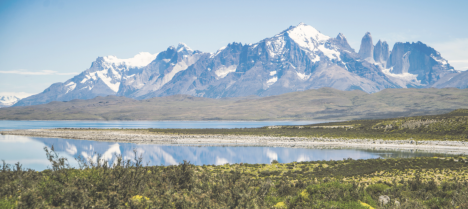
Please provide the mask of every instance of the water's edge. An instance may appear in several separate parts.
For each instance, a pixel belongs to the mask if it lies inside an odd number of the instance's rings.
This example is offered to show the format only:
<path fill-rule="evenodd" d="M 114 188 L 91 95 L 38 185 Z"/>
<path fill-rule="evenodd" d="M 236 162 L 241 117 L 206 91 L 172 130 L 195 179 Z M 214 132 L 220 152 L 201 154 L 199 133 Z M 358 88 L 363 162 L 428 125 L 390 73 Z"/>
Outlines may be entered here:
<path fill-rule="evenodd" d="M 17 130 L 0 132 L 3 135 L 12 135 L 38 137 L 71 139 L 110 142 L 143 144 L 192 145 L 208 145 L 212 146 L 218 144 L 224 146 L 264 146 L 314 148 L 316 147 L 359 148 L 385 150 L 418 150 L 428 152 L 458 154 L 468 154 L 468 142 L 456 141 L 427 141 L 401 140 L 385 140 L 363 139 L 346 139 L 338 138 L 316 137 L 307 138 L 305 137 L 283 137 L 261 136 L 229 135 L 172 135 L 152 133 L 145 133 L 114 130 L 78 130 L 48 129 L 34 129 L 32 130 Z"/>

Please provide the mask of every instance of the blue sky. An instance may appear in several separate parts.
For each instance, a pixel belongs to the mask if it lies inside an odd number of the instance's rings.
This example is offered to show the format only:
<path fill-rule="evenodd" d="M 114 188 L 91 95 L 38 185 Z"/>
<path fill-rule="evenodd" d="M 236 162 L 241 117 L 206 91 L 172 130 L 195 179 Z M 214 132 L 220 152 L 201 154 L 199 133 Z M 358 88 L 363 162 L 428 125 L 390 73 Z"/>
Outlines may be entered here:
<path fill-rule="evenodd" d="M 114 55 L 120 58 L 129 58 L 140 52 L 156 53 L 164 50 L 169 46 L 182 42 L 197 50 L 213 52 L 231 42 L 254 43 L 278 33 L 292 25 L 303 22 L 316 28 L 326 35 L 334 37 L 341 32 L 346 36 L 352 47 L 358 50 L 361 38 L 367 31 L 371 32 L 375 43 L 380 39 L 385 40 L 392 46 L 396 42 L 406 42 L 421 41 L 436 49 L 458 70 L 468 70 L 468 12 L 468 1 L 406 1 L 369 1 L 365 0 L 353 1 L 346 0 L 318 1 L 277 1 L 273 0 L 263 1 L 212 1 L 208 0 L 188 1 L 177 0 L 167 1 L 151 1 L 139 0 L 131 1 L 105 0 L 91 1 L 85 0 L 75 1 L 53 0 L 0 0 L 0 92 L 15 92 L 40 93 L 52 83 L 62 82 L 87 69 L 98 56 Z"/>

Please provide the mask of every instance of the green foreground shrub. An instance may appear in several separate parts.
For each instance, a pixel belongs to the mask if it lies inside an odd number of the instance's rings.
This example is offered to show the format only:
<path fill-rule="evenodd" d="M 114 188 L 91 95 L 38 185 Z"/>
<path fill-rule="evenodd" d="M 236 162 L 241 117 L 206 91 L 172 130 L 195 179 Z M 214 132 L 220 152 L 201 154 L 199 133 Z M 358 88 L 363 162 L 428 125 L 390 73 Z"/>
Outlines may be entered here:
<path fill-rule="evenodd" d="M 70 168 L 66 159 L 59 157 L 54 151 L 52 146 L 52 150 L 45 149 L 47 157 L 51 163 L 51 168 L 40 172 L 22 168 L 20 164 L 10 165 L 3 163 L 0 173 L 0 208 L 187 208 L 367 208 L 366 204 L 376 208 L 468 208 L 468 199 L 467 164 L 461 160 L 434 158 L 414 158 L 357 160 L 296 162 L 284 164 L 278 163 L 266 164 L 238 164 L 214 166 L 196 166 L 185 161 L 175 166 L 143 166 L 141 157 L 130 160 L 123 160 L 119 155 L 111 166 L 107 162 L 100 159 L 90 163 L 85 159 L 79 159 L 79 168 Z M 381 195 L 387 195 L 391 201 L 383 207 L 378 200 Z M 455 159 L 465 159 L 463 156 Z"/>

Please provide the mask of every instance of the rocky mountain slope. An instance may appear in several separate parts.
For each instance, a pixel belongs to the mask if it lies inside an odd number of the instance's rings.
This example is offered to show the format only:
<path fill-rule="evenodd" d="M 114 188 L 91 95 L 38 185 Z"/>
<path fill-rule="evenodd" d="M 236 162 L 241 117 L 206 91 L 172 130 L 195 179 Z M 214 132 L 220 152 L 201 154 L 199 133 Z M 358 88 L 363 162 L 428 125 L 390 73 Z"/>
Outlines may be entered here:
<path fill-rule="evenodd" d="M 53 101 L 69 101 L 75 99 L 89 99 L 98 96 L 114 95 L 140 99 L 180 94 L 212 98 L 279 95 L 284 93 L 329 87 L 341 90 L 361 90 L 368 93 L 373 93 L 389 88 L 400 88 L 451 87 L 451 77 L 462 75 L 457 71 L 434 49 L 420 42 L 414 43 L 396 43 L 391 52 L 386 41 L 378 41 L 374 46 L 371 34 L 367 32 L 363 38 L 358 54 L 350 47 L 345 36 L 340 33 L 334 38 L 323 34 L 311 26 L 302 23 L 291 27 L 274 36 L 252 44 L 231 43 L 214 53 L 209 53 L 193 50 L 184 44 L 169 48 L 158 54 L 141 53 L 130 59 L 119 59 L 113 56 L 99 57 L 88 70 L 63 83 L 56 83 L 41 93 L 21 100 L 15 106 L 43 104 Z M 468 82 L 459 79 L 460 84 L 454 85 L 460 89 Z M 438 83 L 439 79 L 447 81 Z"/>

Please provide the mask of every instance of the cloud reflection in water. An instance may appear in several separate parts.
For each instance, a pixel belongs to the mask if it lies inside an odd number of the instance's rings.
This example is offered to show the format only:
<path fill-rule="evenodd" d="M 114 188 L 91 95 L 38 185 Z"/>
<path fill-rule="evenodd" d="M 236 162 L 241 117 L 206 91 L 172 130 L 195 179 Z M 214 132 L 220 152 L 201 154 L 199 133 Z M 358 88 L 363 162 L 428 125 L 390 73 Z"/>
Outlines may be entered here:
<path fill-rule="evenodd" d="M 114 163 L 116 159 L 116 155 L 122 155 L 124 160 L 135 160 L 135 149 L 137 157 L 142 156 L 144 164 L 155 165 L 176 165 L 186 160 L 196 165 L 220 165 L 228 163 L 262 163 L 267 164 L 274 160 L 278 160 L 281 163 L 321 160 L 342 160 L 343 158 L 364 159 L 383 157 L 408 157 L 430 155 L 428 154 L 398 151 L 375 151 L 369 150 L 347 149 L 296 148 L 288 147 L 219 146 L 185 145 L 166 145 L 144 144 L 120 143 L 65 139 L 15 136 L 8 136 L 0 135 L 0 160 L 3 159 L 12 164 L 18 162 L 23 163 L 25 168 L 31 168 L 37 170 L 41 170 L 46 169 L 48 165 L 43 148 L 45 146 L 51 147 L 53 145 L 56 151 L 63 156 L 68 158 L 73 166 L 78 166 L 74 159 L 81 156 L 95 163 L 96 163 L 99 153 L 103 160 L 107 160 L 110 164 Z"/>

